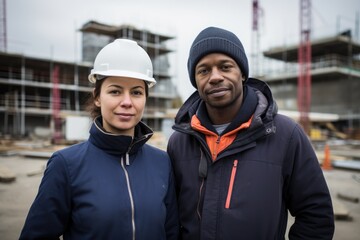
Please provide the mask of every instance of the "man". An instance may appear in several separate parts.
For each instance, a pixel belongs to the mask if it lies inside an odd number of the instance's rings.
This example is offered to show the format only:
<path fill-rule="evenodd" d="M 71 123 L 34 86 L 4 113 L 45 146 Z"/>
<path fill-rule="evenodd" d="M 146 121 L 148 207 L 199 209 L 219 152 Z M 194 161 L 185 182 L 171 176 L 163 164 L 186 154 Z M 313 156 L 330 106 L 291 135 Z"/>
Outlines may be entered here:
<path fill-rule="evenodd" d="M 190 80 L 196 90 L 183 105 L 176 116 L 173 134 L 168 143 L 168 152 L 172 160 L 176 179 L 181 228 L 181 239 L 187 240 L 236 239 L 265 240 L 272 239 L 284 239 L 287 226 L 288 210 L 296 219 L 289 232 L 289 239 L 333 239 L 334 225 L 332 203 L 327 185 L 312 146 L 300 125 L 288 118 L 277 113 L 277 106 L 266 83 L 256 79 L 248 78 L 249 71 L 247 58 L 241 42 L 232 32 L 219 28 L 209 27 L 200 32 L 192 44 L 188 60 L 188 69 Z"/>

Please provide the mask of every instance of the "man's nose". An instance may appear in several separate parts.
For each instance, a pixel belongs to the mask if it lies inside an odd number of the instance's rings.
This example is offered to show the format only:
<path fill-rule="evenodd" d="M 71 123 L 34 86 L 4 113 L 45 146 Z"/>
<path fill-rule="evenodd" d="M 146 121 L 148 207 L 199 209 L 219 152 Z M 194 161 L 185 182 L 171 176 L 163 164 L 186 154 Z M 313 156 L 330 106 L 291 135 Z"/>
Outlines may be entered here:
<path fill-rule="evenodd" d="M 220 70 L 219 69 L 214 67 L 211 71 L 211 72 L 209 80 L 210 83 L 216 83 L 223 80 L 223 76 Z"/>

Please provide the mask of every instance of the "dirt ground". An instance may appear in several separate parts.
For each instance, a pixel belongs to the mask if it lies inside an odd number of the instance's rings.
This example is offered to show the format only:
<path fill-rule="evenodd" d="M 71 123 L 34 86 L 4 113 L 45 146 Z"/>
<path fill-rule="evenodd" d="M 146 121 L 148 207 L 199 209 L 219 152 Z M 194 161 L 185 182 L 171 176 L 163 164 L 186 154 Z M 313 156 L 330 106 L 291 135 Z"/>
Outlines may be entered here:
<path fill-rule="evenodd" d="M 18 239 L 22 227 L 29 208 L 37 192 L 38 186 L 40 182 L 47 158 L 22 157 L 17 155 L 11 156 L 0 156 L 0 167 L 8 169 L 16 175 L 16 180 L 10 183 L 0 182 L 0 239 L 5 240 L 11 240 Z M 333 169 L 324 171 L 333 199 L 333 203 L 335 207 L 335 212 L 341 219 L 337 219 L 335 223 L 335 240 L 360 240 L 360 203 L 355 201 L 360 198 L 360 172 L 347 170 Z"/>

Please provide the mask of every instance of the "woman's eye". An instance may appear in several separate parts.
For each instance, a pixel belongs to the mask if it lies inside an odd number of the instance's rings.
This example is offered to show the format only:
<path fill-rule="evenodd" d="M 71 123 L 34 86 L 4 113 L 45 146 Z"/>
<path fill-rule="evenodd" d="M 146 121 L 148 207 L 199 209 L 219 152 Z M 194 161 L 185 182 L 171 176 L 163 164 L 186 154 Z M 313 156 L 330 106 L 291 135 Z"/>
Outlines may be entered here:
<path fill-rule="evenodd" d="M 137 95 L 143 95 L 143 92 L 139 90 L 136 90 L 132 92 L 134 93 L 132 94 Z"/>
<path fill-rule="evenodd" d="M 112 90 L 108 92 L 113 95 L 117 95 L 121 93 L 120 92 L 119 90 Z"/>

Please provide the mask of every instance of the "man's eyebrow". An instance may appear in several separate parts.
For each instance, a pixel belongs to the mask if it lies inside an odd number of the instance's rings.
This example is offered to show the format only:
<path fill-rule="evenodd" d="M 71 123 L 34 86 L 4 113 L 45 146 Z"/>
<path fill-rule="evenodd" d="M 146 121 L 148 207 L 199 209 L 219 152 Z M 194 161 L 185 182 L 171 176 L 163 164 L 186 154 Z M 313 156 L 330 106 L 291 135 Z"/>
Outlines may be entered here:
<path fill-rule="evenodd" d="M 230 62 L 228 63 L 236 63 L 234 60 L 230 59 L 221 59 L 223 60 L 219 60 L 220 65 L 221 64 Z M 204 62 L 202 63 L 197 65 L 195 69 L 200 67 L 208 65 L 208 63 Z"/>

